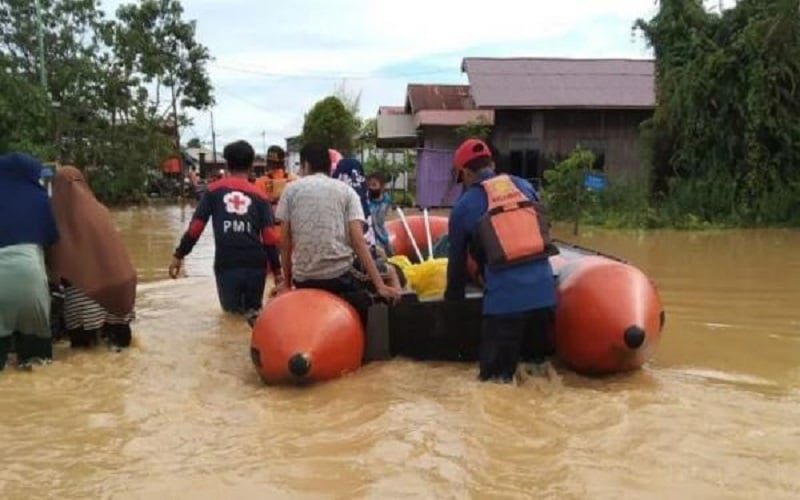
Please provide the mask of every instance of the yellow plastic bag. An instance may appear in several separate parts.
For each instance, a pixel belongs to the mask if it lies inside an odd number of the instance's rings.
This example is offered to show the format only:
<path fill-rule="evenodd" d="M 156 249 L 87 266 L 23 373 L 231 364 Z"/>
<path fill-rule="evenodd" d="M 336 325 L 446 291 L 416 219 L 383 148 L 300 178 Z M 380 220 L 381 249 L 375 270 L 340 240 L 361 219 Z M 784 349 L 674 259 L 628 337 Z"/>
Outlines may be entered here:
<path fill-rule="evenodd" d="M 396 256 L 388 260 L 398 266 L 403 272 L 409 285 L 417 294 L 421 299 L 438 298 L 443 296 L 446 288 L 447 262 L 447 258 L 439 258 L 428 260 L 418 264 L 412 264 L 408 258 L 404 256 Z"/>
<path fill-rule="evenodd" d="M 388 258 L 388 262 L 393 264 L 399 267 L 405 273 L 406 269 L 413 265 L 409 258 L 403 255 L 398 255 Z"/>

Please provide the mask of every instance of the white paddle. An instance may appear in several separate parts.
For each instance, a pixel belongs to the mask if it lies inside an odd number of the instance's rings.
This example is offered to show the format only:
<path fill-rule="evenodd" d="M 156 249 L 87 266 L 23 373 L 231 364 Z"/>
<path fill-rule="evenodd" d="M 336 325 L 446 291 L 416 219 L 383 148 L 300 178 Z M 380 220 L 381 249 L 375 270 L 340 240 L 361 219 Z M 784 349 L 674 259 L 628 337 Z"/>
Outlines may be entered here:
<path fill-rule="evenodd" d="M 433 251 L 432 238 L 429 217 L 428 209 L 424 207 L 423 212 L 427 240 L 429 257 L 428 258 L 429 260 L 433 259 Z"/>
<path fill-rule="evenodd" d="M 400 207 L 397 207 L 396 210 L 398 214 L 410 240 L 418 258 L 420 262 L 423 262 L 424 260 L 417 244 L 415 240 L 405 217 L 404 213 Z"/>

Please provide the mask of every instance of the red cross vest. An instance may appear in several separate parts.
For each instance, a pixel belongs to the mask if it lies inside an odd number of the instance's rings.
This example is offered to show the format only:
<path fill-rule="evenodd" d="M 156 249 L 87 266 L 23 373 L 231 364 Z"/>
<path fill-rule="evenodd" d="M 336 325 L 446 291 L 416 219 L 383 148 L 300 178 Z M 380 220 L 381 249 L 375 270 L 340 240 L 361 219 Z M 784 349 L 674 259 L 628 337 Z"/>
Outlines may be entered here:
<path fill-rule="evenodd" d="M 486 258 L 488 266 L 497 268 L 529 261 L 540 260 L 559 253 L 550 236 L 549 227 L 544 208 L 540 203 L 529 199 L 514 183 L 508 175 L 499 175 L 480 183 L 487 195 L 488 210 L 478 221 L 477 238 Z"/>

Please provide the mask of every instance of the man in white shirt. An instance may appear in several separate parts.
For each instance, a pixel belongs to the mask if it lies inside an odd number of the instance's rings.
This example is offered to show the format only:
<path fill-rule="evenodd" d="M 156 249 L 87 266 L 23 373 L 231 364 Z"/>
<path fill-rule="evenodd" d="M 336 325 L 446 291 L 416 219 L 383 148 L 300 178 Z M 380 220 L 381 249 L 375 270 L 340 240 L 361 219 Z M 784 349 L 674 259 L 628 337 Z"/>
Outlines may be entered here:
<path fill-rule="evenodd" d="M 400 298 L 401 291 L 385 284 L 370 253 L 363 231 L 365 218 L 359 197 L 351 187 L 330 177 L 330 159 L 327 148 L 316 145 L 306 145 L 300 152 L 301 170 L 305 176 L 287 185 L 276 208 L 276 218 L 281 224 L 281 256 L 284 280 L 277 290 L 292 284 L 298 288 L 316 288 L 339 294 L 355 291 L 365 285 L 353 272 L 356 256 L 360 265 L 365 269 L 375 292 L 391 302 Z"/>

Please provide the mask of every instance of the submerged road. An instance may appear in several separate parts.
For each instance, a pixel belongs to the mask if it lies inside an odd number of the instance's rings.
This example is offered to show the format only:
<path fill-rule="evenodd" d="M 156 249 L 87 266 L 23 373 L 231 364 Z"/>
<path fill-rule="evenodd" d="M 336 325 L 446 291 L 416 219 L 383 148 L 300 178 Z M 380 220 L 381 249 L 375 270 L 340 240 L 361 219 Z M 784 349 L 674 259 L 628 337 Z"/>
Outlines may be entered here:
<path fill-rule="evenodd" d="M 192 207 L 169 206 L 126 210 L 115 214 L 141 276 L 135 347 L 126 353 L 72 352 L 59 345 L 55 364 L 26 373 L 9 370 L 0 377 L 0 498 L 240 498 L 743 498 L 800 498 L 800 258 L 800 233 L 791 231 L 669 232 L 587 232 L 578 243 L 626 258 L 652 276 L 660 289 L 668 317 L 659 352 L 646 369 L 633 374 L 594 381 L 561 370 L 549 377 L 530 378 L 518 387 L 478 384 L 475 366 L 394 361 L 371 365 L 344 379 L 306 389 L 263 387 L 248 358 L 249 332 L 244 322 L 219 312 L 212 275 L 213 238 L 206 232 L 187 262 L 188 279 L 164 281 L 171 252 L 190 216 Z"/>

